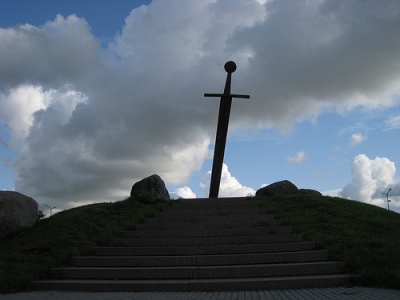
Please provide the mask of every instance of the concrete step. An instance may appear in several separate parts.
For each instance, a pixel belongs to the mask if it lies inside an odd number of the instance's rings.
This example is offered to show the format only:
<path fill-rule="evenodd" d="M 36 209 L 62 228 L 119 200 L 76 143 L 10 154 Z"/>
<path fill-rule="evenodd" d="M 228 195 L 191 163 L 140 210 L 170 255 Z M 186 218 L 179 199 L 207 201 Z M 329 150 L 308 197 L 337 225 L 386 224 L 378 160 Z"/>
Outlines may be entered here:
<path fill-rule="evenodd" d="M 174 215 L 169 215 L 165 216 L 161 213 L 152 218 L 146 219 L 145 223 L 149 224 L 156 223 L 203 223 L 201 222 L 210 223 L 226 223 L 230 222 L 237 223 L 241 222 L 245 226 L 248 222 L 261 221 L 265 222 L 273 219 L 273 215 L 257 214 L 249 214 L 247 215 L 243 214 L 220 216 L 211 216 L 185 215 L 187 214 L 182 215 L 178 214 Z"/>
<path fill-rule="evenodd" d="M 205 207 L 232 207 L 236 205 L 242 205 L 257 206 L 256 202 L 254 198 L 238 197 L 229 197 L 225 198 L 205 198 L 185 199 L 173 200 L 170 202 L 172 207 L 176 206 L 183 207 L 187 206 L 192 207 L 201 207 L 201 209 Z"/>
<path fill-rule="evenodd" d="M 121 280 L 128 279 L 199 279 L 222 278 L 240 278 L 263 277 L 288 276 L 333 274 L 342 273 L 344 269 L 344 264 L 340 262 L 308 262 L 304 263 L 291 263 L 269 264 L 244 265 L 204 266 L 144 267 L 75 267 L 59 268 L 54 270 L 57 277 L 61 279 L 117 279 Z"/>
<path fill-rule="evenodd" d="M 279 234 L 269 234 L 267 233 L 262 235 L 243 235 L 221 236 L 199 237 L 189 237 L 155 238 L 148 238 L 144 237 L 134 238 L 118 238 L 112 240 L 119 244 L 130 247 L 135 246 L 145 246 L 149 247 L 154 246 L 187 246 L 193 245 L 198 246 L 221 245 L 254 244 L 277 243 L 285 243 L 302 241 L 302 235 L 297 233 Z"/>
<path fill-rule="evenodd" d="M 161 291 L 181 292 L 200 291 L 227 291 L 250 290 L 274 290 L 285 289 L 320 288 L 340 286 L 348 285 L 349 275 L 333 274 L 328 275 L 296 276 L 274 277 L 248 278 L 210 279 L 186 279 L 164 280 L 51 280 L 37 281 L 32 284 L 35 289 L 40 290 L 80 291 L 87 292 L 138 292 Z"/>
<path fill-rule="evenodd" d="M 302 234 L 292 233 L 291 226 L 284 226 L 271 215 L 263 214 L 253 199 L 245 198 L 225 198 L 221 199 L 194 199 L 174 201 L 163 212 L 157 213 L 142 224 L 137 224 L 133 231 L 124 231 L 110 241 L 108 247 L 93 247 L 91 256 L 71 258 L 71 267 L 54 269 L 54 273 L 61 279 L 33 282 L 35 289 L 109 292 L 118 291 L 202 291 L 276 289 L 323 287 L 346 285 L 349 281 L 350 276 L 344 274 L 344 264 L 340 262 L 330 262 L 327 250 L 315 250 L 314 242 L 302 241 Z"/>
<path fill-rule="evenodd" d="M 302 235 L 293 233 L 294 234 L 273 234 L 241 236 L 222 236 L 200 237 L 188 237 L 156 238 L 147 238 L 143 237 L 135 238 L 116 238 L 112 239 L 111 244 L 115 245 L 131 247 L 138 246 L 146 247 L 179 246 L 192 246 L 225 245 L 255 244 L 269 243 L 298 242 L 302 240 Z"/>
<path fill-rule="evenodd" d="M 243 236 L 273 234 L 287 234 L 292 232 L 292 226 L 282 226 L 270 225 L 272 226 L 258 227 L 238 227 L 233 229 L 231 228 L 209 228 L 199 227 L 189 228 L 185 227 L 177 229 L 170 230 L 164 229 L 166 230 L 146 230 L 124 231 L 119 234 L 120 237 L 137 238 L 141 237 L 156 238 L 167 238 L 190 237 L 207 237 L 230 236 Z"/>
<path fill-rule="evenodd" d="M 222 222 L 208 222 L 210 223 L 203 222 L 193 223 L 181 222 L 168 223 L 156 222 L 150 223 L 149 219 L 142 224 L 137 224 L 133 227 L 136 231 L 157 230 L 176 230 L 185 228 L 186 229 L 198 230 L 209 229 L 224 229 L 229 228 L 233 229 L 238 228 L 250 228 L 268 226 L 279 226 L 283 223 L 281 221 L 273 219 L 273 217 L 266 215 L 265 219 L 259 220 L 254 220 L 250 219 L 237 221 L 238 222 L 220 220 Z"/>
<path fill-rule="evenodd" d="M 187 255 L 165 256 L 91 256 L 75 257 L 71 260 L 73 266 L 82 267 L 132 267 L 177 266 L 202 266 L 225 265 L 261 264 L 282 263 L 327 261 L 329 256 L 327 250 L 315 250 L 313 251 L 283 252 L 275 253 L 232 254 L 214 255 Z"/>
<path fill-rule="evenodd" d="M 219 216 L 242 215 L 265 215 L 265 211 L 263 209 L 255 207 L 251 207 L 245 206 L 247 207 L 240 207 L 236 209 L 231 208 L 221 209 L 220 208 L 216 209 L 212 209 L 194 210 L 190 209 L 180 210 L 172 208 L 169 208 L 162 212 L 155 213 L 154 217 L 162 217 L 166 218 L 171 217 L 175 217 L 182 214 L 193 216 Z"/>
<path fill-rule="evenodd" d="M 211 211 L 228 211 L 251 210 L 260 210 L 261 208 L 256 205 L 252 202 L 236 204 L 231 205 L 227 204 L 228 205 L 201 205 L 203 206 L 194 205 L 174 204 L 170 206 L 166 207 L 165 211 L 182 212 L 199 212 L 199 213 Z"/>
<path fill-rule="evenodd" d="M 314 242 L 310 241 L 302 241 L 304 242 L 285 243 L 255 244 L 233 245 L 219 245 L 197 246 L 185 246 L 143 247 L 94 247 L 92 250 L 95 256 L 108 256 L 112 255 L 119 256 L 129 256 L 136 255 L 140 256 L 153 255 L 151 256 L 160 255 L 204 255 L 227 254 L 256 253 L 292 252 L 299 251 L 305 251 L 314 250 L 315 248 Z"/>

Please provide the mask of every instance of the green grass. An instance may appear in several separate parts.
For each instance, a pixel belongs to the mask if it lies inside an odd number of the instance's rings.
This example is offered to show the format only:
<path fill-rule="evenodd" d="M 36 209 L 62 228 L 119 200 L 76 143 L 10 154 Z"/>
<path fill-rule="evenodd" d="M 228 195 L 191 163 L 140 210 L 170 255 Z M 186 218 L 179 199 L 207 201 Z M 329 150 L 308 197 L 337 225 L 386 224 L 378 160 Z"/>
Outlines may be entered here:
<path fill-rule="evenodd" d="M 308 196 L 296 196 L 261 198 L 257 198 L 258 203 L 276 217 L 293 226 L 295 230 L 304 234 L 305 238 L 315 241 L 318 248 L 328 249 L 332 259 L 339 260 L 345 262 L 348 272 L 359 276 L 353 284 L 389 288 L 400 289 L 400 214 L 371 205 L 339 198 L 306 195 Z"/>
<path fill-rule="evenodd" d="M 32 228 L 22 232 L 11 238 L 0 241 L 0 292 L 4 293 L 29 290 L 30 281 L 51 277 L 52 268 L 67 265 L 72 256 L 90 253 L 92 247 L 103 243 L 117 232 L 126 229 L 131 229 L 144 218 L 153 215 L 156 211 L 163 210 L 164 204 L 150 205 L 144 205 L 129 199 L 113 203 L 104 203 L 88 205 L 64 211 L 56 214 L 49 218 L 41 220 Z"/>

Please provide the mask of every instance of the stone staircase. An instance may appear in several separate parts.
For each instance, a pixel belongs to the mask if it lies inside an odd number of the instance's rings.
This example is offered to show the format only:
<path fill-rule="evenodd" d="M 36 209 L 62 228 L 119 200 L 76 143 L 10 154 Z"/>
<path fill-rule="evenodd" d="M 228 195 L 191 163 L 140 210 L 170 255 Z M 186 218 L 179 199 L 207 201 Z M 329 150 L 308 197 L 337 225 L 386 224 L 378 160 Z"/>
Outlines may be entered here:
<path fill-rule="evenodd" d="M 324 250 L 315 250 L 314 242 L 302 240 L 302 234 L 292 233 L 291 226 L 284 226 L 271 215 L 266 214 L 259 208 L 253 199 L 241 198 L 221 198 L 217 199 L 195 199 L 175 201 L 163 212 L 158 213 L 143 224 L 138 224 L 136 230 L 123 232 L 109 243 L 113 246 L 93 248 L 94 256 L 76 257 L 72 258 L 72 267 L 55 269 L 56 279 L 33 282 L 33 286 L 39 290 L 92 291 L 102 292 L 127 291 L 212 291 L 288 289 L 342 286 L 349 283 L 350 276 L 344 273 L 344 263 L 328 261 L 328 252 Z"/>

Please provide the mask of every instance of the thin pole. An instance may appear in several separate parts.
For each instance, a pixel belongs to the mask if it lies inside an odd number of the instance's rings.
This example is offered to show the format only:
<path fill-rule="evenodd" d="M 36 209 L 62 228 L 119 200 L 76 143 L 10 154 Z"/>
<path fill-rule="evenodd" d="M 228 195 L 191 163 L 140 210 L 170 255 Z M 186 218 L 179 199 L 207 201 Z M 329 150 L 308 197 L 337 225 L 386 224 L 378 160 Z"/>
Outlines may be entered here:
<path fill-rule="evenodd" d="M 390 188 L 387 193 L 381 193 L 386 195 L 387 202 L 388 210 L 390 210 L 389 205 L 390 201 L 391 202 L 388 197 L 388 195 L 391 190 L 391 188 Z"/>

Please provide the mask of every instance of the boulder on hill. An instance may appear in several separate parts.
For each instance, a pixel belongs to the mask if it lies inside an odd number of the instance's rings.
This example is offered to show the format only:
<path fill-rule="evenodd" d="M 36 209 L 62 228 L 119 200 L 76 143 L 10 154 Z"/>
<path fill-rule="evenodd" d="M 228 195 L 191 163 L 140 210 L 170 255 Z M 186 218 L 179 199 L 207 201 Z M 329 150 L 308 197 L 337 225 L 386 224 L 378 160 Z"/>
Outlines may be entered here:
<path fill-rule="evenodd" d="M 13 191 L 0 191 L 0 240 L 15 233 L 21 230 L 29 228 L 34 226 L 37 220 L 38 216 L 38 203 L 33 199 L 27 196 L 17 192 Z"/>
<path fill-rule="evenodd" d="M 164 182 L 159 175 L 155 174 L 138 181 L 132 187 L 130 195 L 132 199 L 136 199 L 145 204 L 153 204 L 157 202 L 169 201 L 170 197 Z"/>
<path fill-rule="evenodd" d="M 274 196 L 295 195 L 305 195 L 303 194 L 317 195 L 322 196 L 322 194 L 318 191 L 310 189 L 299 189 L 291 182 L 287 180 L 283 180 L 283 181 L 276 182 L 269 185 L 258 190 L 257 189 L 256 196 L 272 197 Z"/>
<path fill-rule="evenodd" d="M 299 189 L 299 194 L 306 194 L 313 195 L 322 196 L 322 192 L 321 194 L 319 191 L 311 189 Z"/>
<path fill-rule="evenodd" d="M 289 195 L 298 194 L 298 188 L 291 182 L 287 180 L 283 180 L 283 181 L 276 182 L 257 190 L 256 195 L 257 196 L 265 196 L 269 197 L 276 196 Z"/>

